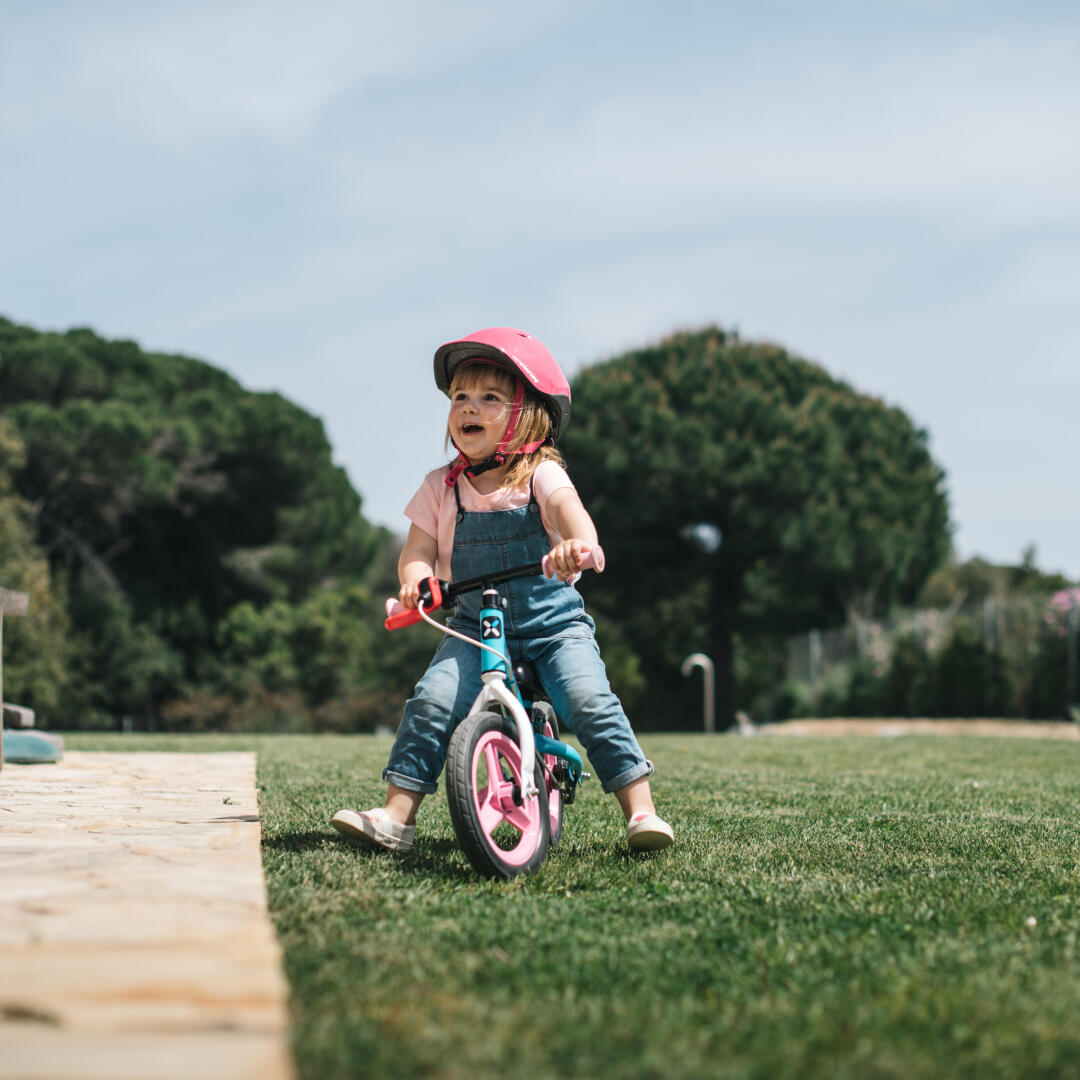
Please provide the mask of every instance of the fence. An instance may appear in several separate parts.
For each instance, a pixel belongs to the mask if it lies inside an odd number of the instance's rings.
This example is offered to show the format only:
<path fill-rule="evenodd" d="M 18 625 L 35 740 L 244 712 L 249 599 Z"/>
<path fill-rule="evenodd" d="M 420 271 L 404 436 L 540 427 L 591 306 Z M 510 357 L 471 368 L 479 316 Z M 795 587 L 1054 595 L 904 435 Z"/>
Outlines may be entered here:
<path fill-rule="evenodd" d="M 949 700 L 945 679 L 982 679 L 986 695 L 968 694 L 1001 715 L 1066 714 L 1080 702 L 1080 587 L 1048 595 L 995 596 L 973 604 L 964 602 L 962 597 L 947 608 L 909 611 L 891 619 L 876 621 L 852 617 L 844 627 L 810 631 L 787 640 L 783 665 L 785 680 L 808 687 L 810 698 L 819 697 L 830 682 L 839 683 L 855 671 L 865 684 L 902 676 L 896 671 L 902 660 L 909 670 L 921 666 L 925 675 L 936 667 L 941 701 Z M 844 694 L 833 687 L 833 699 Z"/>

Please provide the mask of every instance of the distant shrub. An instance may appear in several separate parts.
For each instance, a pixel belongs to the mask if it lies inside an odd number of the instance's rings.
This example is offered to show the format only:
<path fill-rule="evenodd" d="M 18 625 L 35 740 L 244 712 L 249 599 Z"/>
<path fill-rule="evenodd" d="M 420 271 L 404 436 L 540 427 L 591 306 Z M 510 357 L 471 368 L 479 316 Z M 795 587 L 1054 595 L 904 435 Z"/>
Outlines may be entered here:
<path fill-rule="evenodd" d="M 1003 657 L 995 648 L 987 646 L 981 629 L 970 619 L 959 619 L 949 640 L 934 660 L 934 692 L 932 700 L 932 711 L 934 715 L 965 717 L 1007 715 L 1014 709 L 1014 703 Z"/>
<path fill-rule="evenodd" d="M 890 633 L 874 623 L 863 635 L 863 653 L 828 665 L 818 682 L 788 678 L 771 698 L 775 720 L 802 716 L 1007 717 L 1068 718 L 1080 703 L 1069 699 L 1069 618 L 1080 589 L 1069 589 L 1055 594 L 1050 600 L 1030 595 L 980 604 L 973 613 L 921 612 Z"/>

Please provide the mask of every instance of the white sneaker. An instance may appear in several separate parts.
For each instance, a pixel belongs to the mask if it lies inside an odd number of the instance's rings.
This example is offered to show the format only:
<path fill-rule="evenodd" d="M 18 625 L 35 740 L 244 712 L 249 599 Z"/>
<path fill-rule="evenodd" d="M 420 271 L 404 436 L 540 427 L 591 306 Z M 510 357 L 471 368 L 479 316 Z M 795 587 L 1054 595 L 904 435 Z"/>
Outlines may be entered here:
<path fill-rule="evenodd" d="M 411 848 L 415 831 L 415 825 L 402 825 L 391 820 L 384 808 L 377 808 L 364 812 L 358 812 L 347 809 L 338 811 L 333 817 L 331 823 L 340 834 L 371 846 L 377 846 L 396 851 L 406 851 Z"/>
<path fill-rule="evenodd" d="M 656 815 L 642 812 L 632 816 L 627 825 L 627 843 L 632 851 L 651 851 L 663 849 L 674 843 L 673 830 L 668 823 Z"/>

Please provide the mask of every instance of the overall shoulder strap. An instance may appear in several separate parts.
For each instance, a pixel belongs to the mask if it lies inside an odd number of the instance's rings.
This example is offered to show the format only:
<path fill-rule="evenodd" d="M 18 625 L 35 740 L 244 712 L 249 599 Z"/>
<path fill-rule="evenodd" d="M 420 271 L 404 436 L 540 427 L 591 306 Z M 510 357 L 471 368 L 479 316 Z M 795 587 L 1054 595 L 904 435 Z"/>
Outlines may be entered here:
<path fill-rule="evenodd" d="M 455 519 L 456 523 L 460 524 L 464 516 L 464 512 L 461 500 L 459 485 L 455 482 L 453 485 L 453 490 L 457 508 L 456 518 Z"/>

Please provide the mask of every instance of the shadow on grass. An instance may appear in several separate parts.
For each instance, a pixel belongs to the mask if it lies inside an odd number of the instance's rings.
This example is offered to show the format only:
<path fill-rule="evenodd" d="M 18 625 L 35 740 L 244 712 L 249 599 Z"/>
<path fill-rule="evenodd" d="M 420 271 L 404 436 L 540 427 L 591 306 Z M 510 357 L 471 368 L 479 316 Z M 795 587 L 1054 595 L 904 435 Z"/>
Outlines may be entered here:
<path fill-rule="evenodd" d="M 279 852 L 302 852 L 322 849 L 341 839 L 334 832 L 323 830 L 308 830 L 303 832 L 283 833 L 271 836 L 264 835 L 262 839 L 262 847 L 267 850 Z"/>
<path fill-rule="evenodd" d="M 448 882 L 461 882 L 481 880 L 481 876 L 470 867 L 462 865 L 452 857 L 461 850 L 455 839 L 446 838 L 428 838 L 417 843 L 401 861 L 401 870 L 405 873 L 428 876 Z"/>
<path fill-rule="evenodd" d="M 446 881 L 462 881 L 477 880 L 479 876 L 471 868 L 463 867 L 451 857 L 459 850 L 456 841 L 448 838 L 427 838 L 417 841 L 408 853 L 394 853 L 343 838 L 333 831 L 316 829 L 296 832 L 288 832 L 263 837 L 262 846 L 265 850 L 280 853 L 300 853 L 322 851 L 332 848 L 348 851 L 363 859 L 391 859 L 400 873 L 428 876 Z"/>
<path fill-rule="evenodd" d="M 262 847 L 268 851 L 287 854 L 299 854 L 338 849 L 349 852 L 362 860 L 390 860 L 398 873 L 450 884 L 483 881 L 484 877 L 460 858 L 461 848 L 453 837 L 426 837 L 418 840 L 407 853 L 394 853 L 343 838 L 332 830 L 310 829 L 262 837 Z M 547 863 L 564 861 L 570 864 L 580 862 L 585 866 L 594 866 L 607 862 L 614 870 L 623 871 L 633 866 L 664 858 L 668 851 L 634 852 L 608 840 L 587 839 L 567 844 L 565 837 L 563 844 L 549 852 Z M 575 888 L 590 890 L 590 886 L 575 881 Z M 599 890 L 607 887 L 606 881 L 595 886 Z"/>

